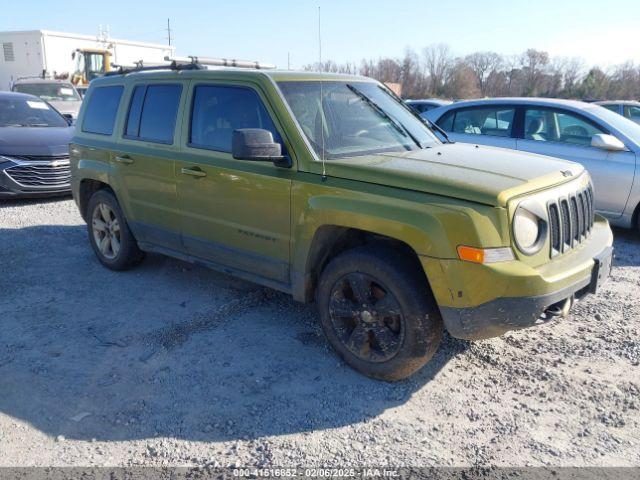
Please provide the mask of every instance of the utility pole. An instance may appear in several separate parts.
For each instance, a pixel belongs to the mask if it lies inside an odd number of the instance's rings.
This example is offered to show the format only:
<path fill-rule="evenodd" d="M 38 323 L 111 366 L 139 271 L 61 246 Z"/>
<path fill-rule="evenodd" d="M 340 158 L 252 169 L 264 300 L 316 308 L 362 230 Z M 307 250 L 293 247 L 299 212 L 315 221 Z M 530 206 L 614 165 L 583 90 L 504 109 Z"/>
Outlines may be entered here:
<path fill-rule="evenodd" d="M 168 17 L 167 21 L 167 25 L 168 41 L 168 45 L 171 46 L 171 31 L 170 24 L 170 20 Z"/>

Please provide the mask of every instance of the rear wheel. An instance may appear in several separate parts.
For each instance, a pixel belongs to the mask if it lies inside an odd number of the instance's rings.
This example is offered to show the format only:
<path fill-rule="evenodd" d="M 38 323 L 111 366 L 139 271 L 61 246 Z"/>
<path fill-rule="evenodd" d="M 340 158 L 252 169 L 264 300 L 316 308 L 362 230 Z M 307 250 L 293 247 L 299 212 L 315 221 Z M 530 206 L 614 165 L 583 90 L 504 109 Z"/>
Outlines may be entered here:
<path fill-rule="evenodd" d="M 99 190 L 91 196 L 88 206 L 88 233 L 93 250 L 101 263 L 112 270 L 126 270 L 142 260 L 144 253 L 139 249 L 136 241 L 128 227 L 126 220 L 114 195 L 106 190 Z"/>
<path fill-rule="evenodd" d="M 322 272 L 317 291 L 317 302 L 323 329 L 329 341 L 338 354 L 353 368 L 370 377 L 391 381 L 406 378 L 426 364 L 436 351 L 442 334 L 442 320 L 423 273 L 406 255 L 380 248 L 364 246 L 348 251 L 333 259 Z"/>

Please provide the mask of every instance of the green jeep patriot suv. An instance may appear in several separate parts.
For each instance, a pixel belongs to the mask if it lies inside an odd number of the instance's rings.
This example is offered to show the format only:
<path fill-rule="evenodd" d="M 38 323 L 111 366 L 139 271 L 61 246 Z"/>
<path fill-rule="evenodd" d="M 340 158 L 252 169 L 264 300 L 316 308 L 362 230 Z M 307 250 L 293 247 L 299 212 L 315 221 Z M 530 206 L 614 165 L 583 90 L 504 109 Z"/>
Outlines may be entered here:
<path fill-rule="evenodd" d="M 474 145 L 451 143 L 436 134 L 381 83 L 362 77 L 285 71 L 233 68 L 209 70 L 198 64 L 173 64 L 163 69 L 124 70 L 92 81 L 82 107 L 71 147 L 72 189 L 98 259 L 108 268 L 121 271 L 141 261 L 144 252 L 157 252 L 217 269 L 291 294 L 297 301 L 316 302 L 322 327 L 331 345 L 348 364 L 368 376 L 391 381 L 407 377 L 425 364 L 436 351 L 444 327 L 454 337 L 473 340 L 496 336 L 567 313 L 574 300 L 597 289 L 610 273 L 612 234 L 607 221 L 593 213 L 593 191 L 588 173 L 579 165 L 541 156 Z"/>

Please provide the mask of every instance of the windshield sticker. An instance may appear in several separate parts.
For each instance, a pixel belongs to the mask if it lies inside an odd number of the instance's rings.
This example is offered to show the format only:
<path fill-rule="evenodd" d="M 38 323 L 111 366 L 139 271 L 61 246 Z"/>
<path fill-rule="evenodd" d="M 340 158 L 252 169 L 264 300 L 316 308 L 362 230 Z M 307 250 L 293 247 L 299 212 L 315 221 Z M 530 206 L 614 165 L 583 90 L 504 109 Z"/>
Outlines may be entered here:
<path fill-rule="evenodd" d="M 63 87 L 61 88 L 60 89 L 60 93 L 64 95 L 73 95 L 73 90 L 70 88 Z"/>
<path fill-rule="evenodd" d="M 28 99 L 27 103 L 29 107 L 33 109 L 48 110 L 48 106 L 46 103 L 42 102 L 34 101 L 29 101 Z"/>

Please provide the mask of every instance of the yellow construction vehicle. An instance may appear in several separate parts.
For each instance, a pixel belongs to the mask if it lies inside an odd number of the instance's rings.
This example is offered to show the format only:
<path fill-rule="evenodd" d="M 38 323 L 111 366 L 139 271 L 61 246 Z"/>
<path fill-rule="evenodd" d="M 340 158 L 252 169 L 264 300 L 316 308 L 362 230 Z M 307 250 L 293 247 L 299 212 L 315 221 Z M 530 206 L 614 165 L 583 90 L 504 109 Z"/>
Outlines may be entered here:
<path fill-rule="evenodd" d="M 107 49 L 79 48 L 72 53 L 72 58 L 75 62 L 74 71 L 71 77 L 71 81 L 74 85 L 81 86 L 87 86 L 92 79 L 103 75 L 111 69 L 111 59 L 112 55 L 111 51 Z"/>

